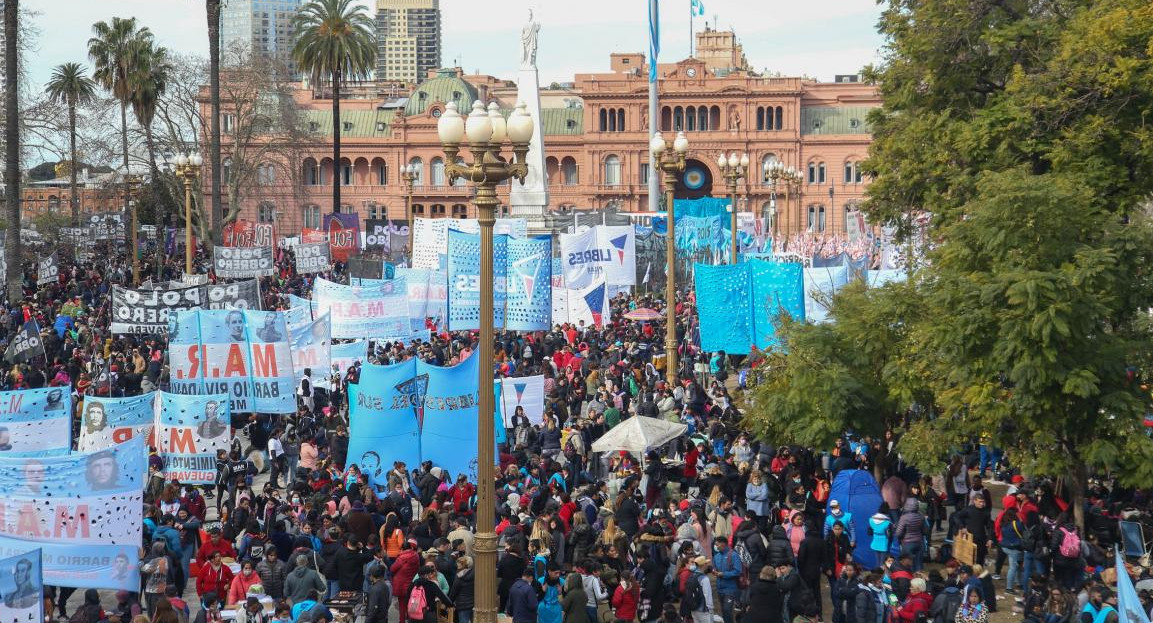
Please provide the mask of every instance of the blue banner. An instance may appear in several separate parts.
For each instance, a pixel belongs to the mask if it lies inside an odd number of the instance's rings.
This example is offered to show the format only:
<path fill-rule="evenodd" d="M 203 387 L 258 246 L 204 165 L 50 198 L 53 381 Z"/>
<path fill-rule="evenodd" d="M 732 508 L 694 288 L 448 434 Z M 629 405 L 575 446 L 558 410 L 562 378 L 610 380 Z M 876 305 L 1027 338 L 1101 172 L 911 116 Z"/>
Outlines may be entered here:
<path fill-rule="evenodd" d="M 22 553 L 0 559 L 0 595 L 4 596 L 0 604 L 0 621 L 16 623 L 37 623 L 44 621 L 43 604 L 42 549 L 33 549 Z"/>
<path fill-rule="evenodd" d="M 385 474 L 393 468 L 393 462 L 402 461 L 411 469 L 421 462 L 419 412 L 423 410 L 422 389 L 413 382 L 416 375 L 416 365 L 414 359 L 402 363 L 388 366 L 362 364 L 359 384 L 349 384 L 350 424 L 349 443 L 346 466 L 357 465 L 368 477 L 380 496 L 388 495 Z"/>
<path fill-rule="evenodd" d="M 294 413 L 296 408 L 290 347 L 283 313 L 235 310 L 202 310 L 178 311 L 170 317 L 170 390 L 176 394 L 195 395 L 230 394 L 231 412 Z"/>
<path fill-rule="evenodd" d="M 289 309 L 284 311 L 286 324 L 289 330 L 293 330 L 310 322 L 317 317 L 315 302 L 295 295 L 288 294 Z"/>
<path fill-rule="evenodd" d="M 804 281 L 805 315 L 807 320 L 817 323 L 826 322 L 829 318 L 829 312 L 832 299 L 848 282 L 848 270 L 843 264 L 826 268 L 814 267 L 804 269 Z"/>
<path fill-rule="evenodd" d="M 368 340 L 364 340 L 330 345 L 330 362 L 332 371 L 338 373 L 342 380 L 346 374 L 348 369 L 358 362 L 366 362 L 367 356 Z M 322 388 L 330 389 L 329 374 L 319 374 L 314 372 L 314 379 L 317 386 Z"/>
<path fill-rule="evenodd" d="M 298 327 L 290 329 L 292 364 L 295 376 L 295 383 L 298 384 L 303 377 L 306 369 L 310 370 L 313 383 L 329 374 L 331 362 L 331 328 L 328 314 L 325 314 L 315 320 Z"/>
<path fill-rule="evenodd" d="M 155 445 L 164 461 L 165 480 L 175 479 L 187 484 L 213 484 L 216 474 L 216 454 L 218 450 L 230 450 L 231 438 L 229 396 L 224 394 L 201 396 L 160 393 L 161 404 L 155 434 Z"/>
<path fill-rule="evenodd" d="M 135 437 L 141 437 L 147 440 L 149 445 L 153 445 L 151 438 L 155 417 L 155 407 L 156 391 L 136 396 L 120 398 L 85 396 L 81 411 L 81 420 L 78 451 L 89 452 L 108 448 L 116 444 L 125 442 Z"/>
<path fill-rule="evenodd" d="M 448 235 L 447 269 L 448 275 L 448 327 L 449 331 L 478 330 L 480 325 L 480 297 L 481 289 L 480 266 L 481 250 L 479 234 L 470 234 L 450 228 Z M 508 235 L 499 234 L 493 236 L 493 291 L 494 327 L 505 327 Z"/>
<path fill-rule="evenodd" d="M 136 591 L 140 589 L 139 558 L 139 543 L 128 545 L 76 545 L 45 543 L 39 543 L 34 546 L 41 548 L 43 583 L 59 587 L 91 588 Z M 0 556 L 22 556 L 30 551 L 31 544 L 25 541 L 0 537 Z M 29 623 L 33 623 L 33 619 L 23 619 Z"/>
<path fill-rule="evenodd" d="M 433 366 L 421 361 L 416 364 L 417 377 L 427 376 L 427 385 L 422 419 L 421 446 L 422 460 L 429 460 L 454 475 L 465 474 L 473 483 L 477 482 L 478 417 L 478 361 L 480 357 L 474 354 L 456 366 L 449 368 Z"/>
<path fill-rule="evenodd" d="M 53 387 L 47 388 L 0 392 L 0 457 L 52 456 L 67 454 L 71 451 L 72 440 L 71 435 L 72 397 L 67 388 Z"/>
<path fill-rule="evenodd" d="M 407 294 L 407 284 L 403 278 L 382 281 L 379 285 L 358 287 L 341 285 L 319 278 L 314 283 L 313 296 L 317 305 L 316 314 L 331 313 L 331 334 L 333 338 L 352 339 L 366 338 L 386 340 L 407 337 L 411 332 Z"/>
<path fill-rule="evenodd" d="M 410 317 L 415 321 L 430 318 L 439 323 L 443 322 L 447 315 L 448 292 L 447 287 L 448 279 L 446 271 L 426 269 L 411 269 L 398 267 L 397 272 L 398 277 L 403 277 L 407 283 Z"/>
<path fill-rule="evenodd" d="M 748 354 L 752 344 L 763 350 L 777 343 L 775 320 L 783 312 L 796 319 L 805 320 L 804 290 L 802 265 L 793 263 L 757 262 L 713 267 L 698 263 L 694 268 L 694 278 L 700 324 L 701 348 L 706 351 L 723 350 L 731 354 Z"/>
<path fill-rule="evenodd" d="M 524 331 L 550 330 L 551 326 L 551 293 L 552 247 L 550 235 L 522 239 L 510 238 L 507 244 L 507 290 L 506 329 Z"/>
<path fill-rule="evenodd" d="M 142 516 L 142 493 L 146 471 L 145 439 L 138 438 L 105 450 L 50 457 L 0 458 L 0 536 L 26 541 L 86 545 L 139 545 Z"/>

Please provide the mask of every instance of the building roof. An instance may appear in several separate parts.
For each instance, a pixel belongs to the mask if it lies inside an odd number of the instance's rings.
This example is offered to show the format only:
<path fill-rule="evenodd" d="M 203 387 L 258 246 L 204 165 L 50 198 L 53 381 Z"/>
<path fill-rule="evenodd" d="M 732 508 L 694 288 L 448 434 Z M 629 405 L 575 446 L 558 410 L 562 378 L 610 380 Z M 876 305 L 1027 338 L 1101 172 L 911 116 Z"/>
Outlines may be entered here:
<path fill-rule="evenodd" d="M 345 129 L 342 133 L 342 138 L 389 138 L 389 127 L 395 115 L 395 110 L 345 110 L 341 109 L 341 122 Z M 302 111 L 304 118 L 310 123 L 314 133 L 320 136 L 332 136 L 332 114 L 330 109 L 312 109 Z"/>
<path fill-rule="evenodd" d="M 867 114 L 874 107 L 866 106 L 841 106 L 837 107 L 802 107 L 801 114 L 801 135 L 867 135 L 871 133 L 871 129 L 867 121 Z"/>
<path fill-rule="evenodd" d="M 456 75 L 453 70 L 440 71 L 438 76 L 421 83 L 410 96 L 405 108 L 406 115 L 413 116 L 423 114 L 434 102 L 455 102 L 462 115 L 467 115 L 478 95 L 475 87 Z"/>
<path fill-rule="evenodd" d="M 581 108 L 546 108 L 541 110 L 541 124 L 544 135 L 582 135 L 584 131 L 583 124 L 585 111 Z"/>

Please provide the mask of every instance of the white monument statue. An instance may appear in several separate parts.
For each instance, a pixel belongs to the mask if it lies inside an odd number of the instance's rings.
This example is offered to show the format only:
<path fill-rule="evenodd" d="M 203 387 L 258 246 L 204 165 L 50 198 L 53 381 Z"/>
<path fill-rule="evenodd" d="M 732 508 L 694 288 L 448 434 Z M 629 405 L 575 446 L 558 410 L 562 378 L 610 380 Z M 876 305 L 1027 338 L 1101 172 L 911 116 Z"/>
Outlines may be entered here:
<path fill-rule="evenodd" d="M 534 20 L 530 9 L 528 22 L 524 26 L 521 33 L 522 53 L 522 61 L 518 76 L 518 100 L 524 102 L 534 122 L 534 131 L 527 156 L 528 173 L 523 185 L 514 183 L 511 190 L 510 203 L 512 216 L 530 219 L 530 230 L 533 217 L 543 218 L 548 205 L 548 195 L 545 172 L 545 158 L 543 148 L 543 133 L 539 89 L 539 79 L 536 64 L 536 56 L 540 24 Z"/>
<path fill-rule="evenodd" d="M 522 55 L 521 68 L 536 67 L 536 60 L 538 37 L 540 26 L 539 22 L 535 21 L 533 17 L 533 12 L 529 8 L 529 19 L 522 29 L 521 37 L 522 47 Z"/>

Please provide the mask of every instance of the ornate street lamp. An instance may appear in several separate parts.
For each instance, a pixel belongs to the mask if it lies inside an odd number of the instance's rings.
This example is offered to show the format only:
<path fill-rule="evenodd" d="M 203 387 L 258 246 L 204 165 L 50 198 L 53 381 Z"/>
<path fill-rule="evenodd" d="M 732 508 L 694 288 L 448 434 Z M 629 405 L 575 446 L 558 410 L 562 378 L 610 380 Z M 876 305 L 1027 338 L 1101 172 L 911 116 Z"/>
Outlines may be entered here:
<path fill-rule="evenodd" d="M 730 265 L 738 262 L 737 197 L 738 181 L 745 177 L 748 169 L 749 159 L 748 154 L 743 154 L 738 158 L 735 152 L 726 157 L 722 152 L 717 161 L 719 169 L 727 184 L 730 197 L 731 219 L 731 248 Z"/>
<path fill-rule="evenodd" d="M 795 188 L 799 188 L 802 181 L 802 174 L 794 168 L 785 166 L 782 162 L 774 160 L 765 163 L 763 171 L 763 180 L 770 185 L 771 198 L 770 203 L 770 215 L 772 219 L 772 232 L 775 238 L 777 228 L 776 217 L 777 212 L 776 201 L 778 190 L 783 191 L 786 201 L 786 214 L 788 210 L 788 202 Z"/>
<path fill-rule="evenodd" d="M 520 101 L 506 122 L 495 102 L 486 111 L 482 102 L 475 101 L 466 121 L 458 112 L 455 103 L 449 102 L 438 123 L 438 133 L 446 157 L 445 171 L 451 186 L 458 178 L 474 183 L 480 233 L 480 285 L 479 380 L 478 471 L 475 550 L 476 562 L 475 619 L 477 623 L 496 623 L 497 617 L 497 537 L 495 533 L 494 414 L 494 396 L 492 391 L 494 350 L 493 267 L 493 231 L 497 205 L 496 185 L 513 177 L 523 184 L 528 171 L 526 160 L 535 124 Z M 473 163 L 458 162 L 461 142 L 467 136 Z M 511 142 L 513 160 L 507 161 L 500 155 L 506 139 Z"/>
<path fill-rule="evenodd" d="M 405 194 L 405 217 L 411 230 L 413 226 L 412 203 L 413 193 L 416 177 L 416 167 L 410 163 L 401 167 L 401 177 Z"/>
<path fill-rule="evenodd" d="M 192 188 L 197 183 L 203 163 L 203 159 L 199 153 L 193 153 L 189 155 L 182 154 L 176 157 L 175 175 L 183 181 L 185 196 L 184 216 L 185 224 L 185 274 L 192 275 L 193 269 L 192 220 Z"/>
<path fill-rule="evenodd" d="M 673 144 L 669 146 L 658 131 L 650 141 L 650 150 L 658 167 L 662 173 L 665 187 L 667 214 L 666 255 L 667 270 L 666 289 L 666 338 L 665 342 L 666 360 L 666 378 L 671 389 L 677 382 L 677 356 L 675 286 L 675 222 L 674 195 L 678 174 L 684 171 L 688 141 L 683 132 L 678 132 Z"/>

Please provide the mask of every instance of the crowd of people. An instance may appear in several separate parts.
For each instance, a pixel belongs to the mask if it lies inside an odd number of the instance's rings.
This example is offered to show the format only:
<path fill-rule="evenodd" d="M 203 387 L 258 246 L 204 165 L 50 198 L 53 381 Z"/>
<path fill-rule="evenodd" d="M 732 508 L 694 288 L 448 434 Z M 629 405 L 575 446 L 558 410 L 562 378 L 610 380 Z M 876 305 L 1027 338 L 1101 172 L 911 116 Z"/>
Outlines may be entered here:
<path fill-rule="evenodd" d="M 497 486 L 499 611 L 516 623 L 694 622 L 983 623 L 999 610 L 1029 623 L 1111 623 L 1118 620 L 1116 594 L 1106 586 L 1118 516 L 1123 508 L 1148 508 L 1148 493 L 1097 484 L 1089 492 L 1083 532 L 1055 482 L 1024 478 L 1006 456 L 976 439 L 936 474 L 921 474 L 900 462 L 895 431 L 875 439 L 846 434 L 834 448 L 803 448 L 755 438 L 742 428 L 736 369 L 757 363 L 695 349 L 692 293 L 677 300 L 678 383 L 665 381 L 662 322 L 632 322 L 623 313 L 641 307 L 663 310 L 656 295 L 618 295 L 603 326 L 565 324 L 540 333 L 498 333 L 493 375 L 545 375 L 546 405 L 541 423 L 516 414 L 500 451 Z M 230 617 L 241 623 L 332 621 L 348 610 L 368 623 L 448 621 L 471 623 L 476 602 L 474 551 L 476 484 L 432 464 L 392 463 L 384 475 L 348 461 L 348 385 L 358 382 L 360 366 L 416 358 L 451 366 L 477 351 L 475 333 L 447 333 L 431 318 L 429 342 L 374 344 L 366 360 L 344 370 L 316 371 L 332 381 L 324 391 L 309 376 L 299 385 L 296 415 L 235 414 L 233 451 L 218 454 L 216 485 L 203 489 L 167 479 L 159 456 L 152 455 L 147 489 L 140 592 L 117 591 L 114 608 L 104 608 L 97 590 L 85 591 L 82 605 L 68 613 L 70 589 L 48 589 L 49 609 L 74 622 L 214 623 Z M 78 412 L 86 395 L 131 395 L 167 387 L 166 344 L 160 337 L 111 335 L 108 330 L 108 287 L 131 278 L 121 257 L 62 266 L 58 282 L 38 287 L 29 273 L 25 300 L 0 315 L 0 332 L 8 338 L 31 317 L 42 327 L 46 361 L 4 366 L 3 388 L 71 387 Z M 644 455 L 592 452 L 592 443 L 633 416 L 685 423 L 685 435 Z M 879 476 L 882 501 L 862 523 L 832 492 L 838 473 L 863 469 Z M 308 298 L 312 277 L 294 274 L 290 252 L 283 254 L 276 275 L 261 280 L 264 309 L 284 309 L 287 293 Z M 145 265 L 162 280 L 180 278 L 177 265 Z M 973 544 L 972 560 L 958 562 L 953 549 L 960 539 Z M 999 479 L 995 500 L 986 473 Z M 1142 590 L 1142 608 L 1153 609 L 1153 600 Z M 340 265 L 325 278 L 346 279 Z"/>

